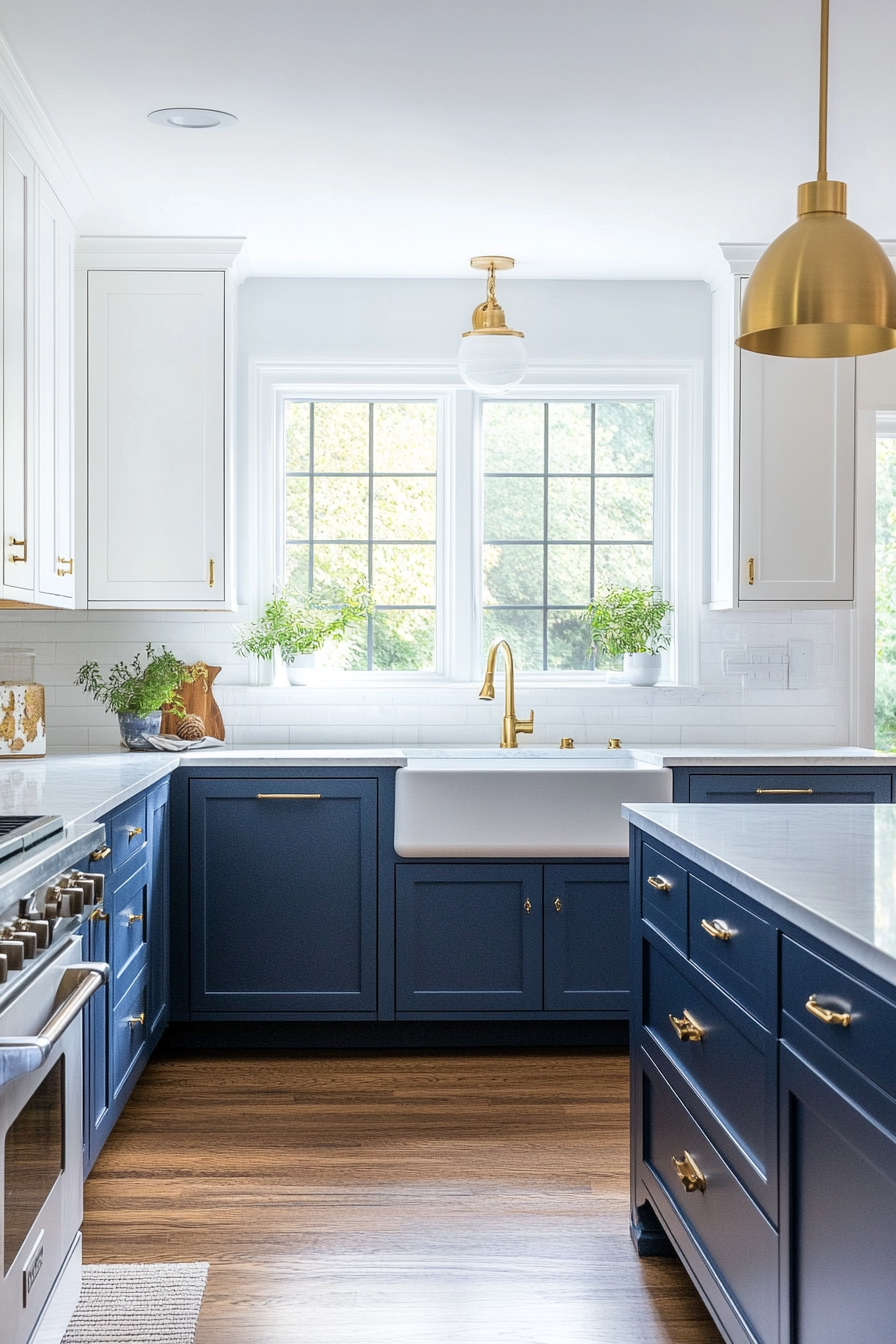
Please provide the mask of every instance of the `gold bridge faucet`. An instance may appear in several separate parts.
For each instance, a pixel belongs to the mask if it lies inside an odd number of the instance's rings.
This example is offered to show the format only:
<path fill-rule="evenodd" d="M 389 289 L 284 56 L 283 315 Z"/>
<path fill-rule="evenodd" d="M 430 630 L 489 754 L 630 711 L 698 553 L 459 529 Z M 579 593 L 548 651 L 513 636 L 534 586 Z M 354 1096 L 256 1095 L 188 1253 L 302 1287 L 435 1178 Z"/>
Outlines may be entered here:
<path fill-rule="evenodd" d="M 532 734 L 534 727 L 534 711 L 530 712 L 528 719 L 519 721 L 516 717 L 514 693 L 514 671 L 512 651 L 506 640 L 498 638 L 491 645 L 488 651 L 483 685 L 478 697 L 483 700 L 494 700 L 494 677 L 497 654 L 499 649 L 503 650 L 505 665 L 505 709 L 502 728 L 500 748 L 518 748 L 517 733 Z"/>

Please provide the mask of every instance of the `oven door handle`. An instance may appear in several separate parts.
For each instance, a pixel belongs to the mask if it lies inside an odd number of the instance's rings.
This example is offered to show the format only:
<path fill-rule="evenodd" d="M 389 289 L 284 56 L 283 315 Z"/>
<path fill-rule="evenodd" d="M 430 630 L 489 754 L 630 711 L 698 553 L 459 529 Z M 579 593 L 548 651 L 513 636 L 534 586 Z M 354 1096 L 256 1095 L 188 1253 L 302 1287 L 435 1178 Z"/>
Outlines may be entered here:
<path fill-rule="evenodd" d="M 109 966 L 104 963 L 78 963 L 66 967 L 61 978 L 54 1005 L 55 1010 L 40 1032 L 36 1036 L 0 1037 L 0 1086 L 16 1078 L 38 1070 L 45 1063 L 53 1049 L 69 1026 L 73 1023 L 94 993 L 108 981 Z"/>

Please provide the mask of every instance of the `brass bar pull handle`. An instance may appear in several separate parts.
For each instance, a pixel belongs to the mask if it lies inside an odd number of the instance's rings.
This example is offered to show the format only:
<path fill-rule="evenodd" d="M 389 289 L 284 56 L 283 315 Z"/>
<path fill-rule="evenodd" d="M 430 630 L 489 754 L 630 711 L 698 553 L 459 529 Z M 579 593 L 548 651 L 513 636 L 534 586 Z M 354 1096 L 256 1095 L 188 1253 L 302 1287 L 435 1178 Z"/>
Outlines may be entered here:
<path fill-rule="evenodd" d="M 322 794 L 316 793 L 257 793 L 256 799 L 320 799 Z"/>
<path fill-rule="evenodd" d="M 215 563 L 214 559 L 210 559 L 208 565 L 208 586 L 212 589 L 215 585 Z"/>
<path fill-rule="evenodd" d="M 145 1023 L 145 1013 L 142 1011 L 139 1015 L 127 1018 L 127 1022 L 132 1031 L 137 1026 L 142 1027 Z"/>
<path fill-rule="evenodd" d="M 748 572 L 748 585 L 753 587 L 755 580 L 755 569 L 754 558 L 750 557 L 747 562 Z"/>
<path fill-rule="evenodd" d="M 671 891 L 673 885 L 664 878 L 652 876 L 648 876 L 647 881 L 648 885 L 654 889 L 661 892 L 666 892 Z"/>
<path fill-rule="evenodd" d="M 138 914 L 132 914 L 128 916 L 128 926 L 136 922 L 142 922 L 144 917 L 142 913 Z"/>
<path fill-rule="evenodd" d="M 555 909 L 558 913 L 562 911 L 562 903 L 559 897 L 557 897 L 554 902 Z"/>
<path fill-rule="evenodd" d="M 732 931 L 725 925 L 723 921 L 717 919 L 710 921 L 703 919 L 701 921 L 701 928 L 713 938 L 725 941 L 729 941 L 732 937 Z"/>
<path fill-rule="evenodd" d="M 128 827 L 127 832 L 129 842 L 137 836 L 143 834 L 143 828 L 138 826 L 139 827 Z"/>
<path fill-rule="evenodd" d="M 705 1030 L 697 1023 L 688 1010 L 684 1010 L 682 1018 L 677 1018 L 670 1013 L 669 1019 L 680 1040 L 699 1042 L 705 1037 Z"/>
<path fill-rule="evenodd" d="M 9 539 L 9 547 L 22 548 L 22 556 L 10 554 L 8 558 L 13 563 L 23 563 L 27 561 L 27 539 L 17 540 L 12 535 Z"/>
<path fill-rule="evenodd" d="M 57 576 L 71 576 L 73 573 L 73 558 L 66 559 L 57 555 Z"/>
<path fill-rule="evenodd" d="M 673 1156 L 672 1161 L 679 1177 L 688 1193 L 697 1192 L 706 1192 L 706 1178 L 691 1154 L 685 1149 L 683 1158 L 679 1159 Z"/>
<path fill-rule="evenodd" d="M 98 862 L 103 860 L 111 855 L 111 847 L 104 845 L 90 854 L 90 860 L 93 862 Z"/>
<path fill-rule="evenodd" d="M 527 898 L 524 904 L 523 908 L 526 914 L 530 914 L 532 907 L 531 901 Z"/>
<path fill-rule="evenodd" d="M 812 795 L 815 791 L 811 788 L 775 788 L 771 789 L 757 788 L 755 794 L 762 795 Z"/>
<path fill-rule="evenodd" d="M 851 1024 L 851 1012 L 839 1012 L 822 1007 L 816 1000 L 816 996 L 812 993 L 805 1005 L 807 1011 L 826 1024 L 839 1025 L 845 1028 Z"/>

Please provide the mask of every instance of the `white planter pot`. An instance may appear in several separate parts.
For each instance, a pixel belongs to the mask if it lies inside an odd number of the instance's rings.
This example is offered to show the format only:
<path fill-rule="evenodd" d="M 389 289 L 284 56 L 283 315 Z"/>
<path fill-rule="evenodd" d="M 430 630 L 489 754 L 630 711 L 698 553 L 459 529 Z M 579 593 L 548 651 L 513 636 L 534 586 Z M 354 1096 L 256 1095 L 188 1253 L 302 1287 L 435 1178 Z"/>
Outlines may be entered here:
<path fill-rule="evenodd" d="M 297 654 L 286 666 L 286 674 L 290 685 L 298 686 L 312 684 L 316 679 L 317 653 Z"/>
<path fill-rule="evenodd" d="M 639 686 L 654 686 L 660 677 L 662 662 L 661 654 L 637 653 L 628 653 L 624 655 L 623 670 L 623 677 L 629 684 Z"/>

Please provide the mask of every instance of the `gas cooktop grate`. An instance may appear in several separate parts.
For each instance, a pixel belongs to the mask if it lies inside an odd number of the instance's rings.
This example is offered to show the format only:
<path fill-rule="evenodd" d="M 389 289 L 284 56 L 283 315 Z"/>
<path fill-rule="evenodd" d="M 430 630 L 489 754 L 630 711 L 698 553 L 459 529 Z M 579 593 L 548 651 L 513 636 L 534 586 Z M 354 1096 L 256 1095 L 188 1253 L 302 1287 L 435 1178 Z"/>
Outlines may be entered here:
<path fill-rule="evenodd" d="M 0 861 L 31 848 L 51 836 L 62 830 L 64 826 L 64 819 L 57 815 L 20 815 L 0 814 Z"/>
<path fill-rule="evenodd" d="M 27 816 L 21 815 L 6 815 L 0 814 L 0 836 L 4 836 L 20 828 L 28 828 L 30 824 L 42 820 L 40 815 Z"/>

